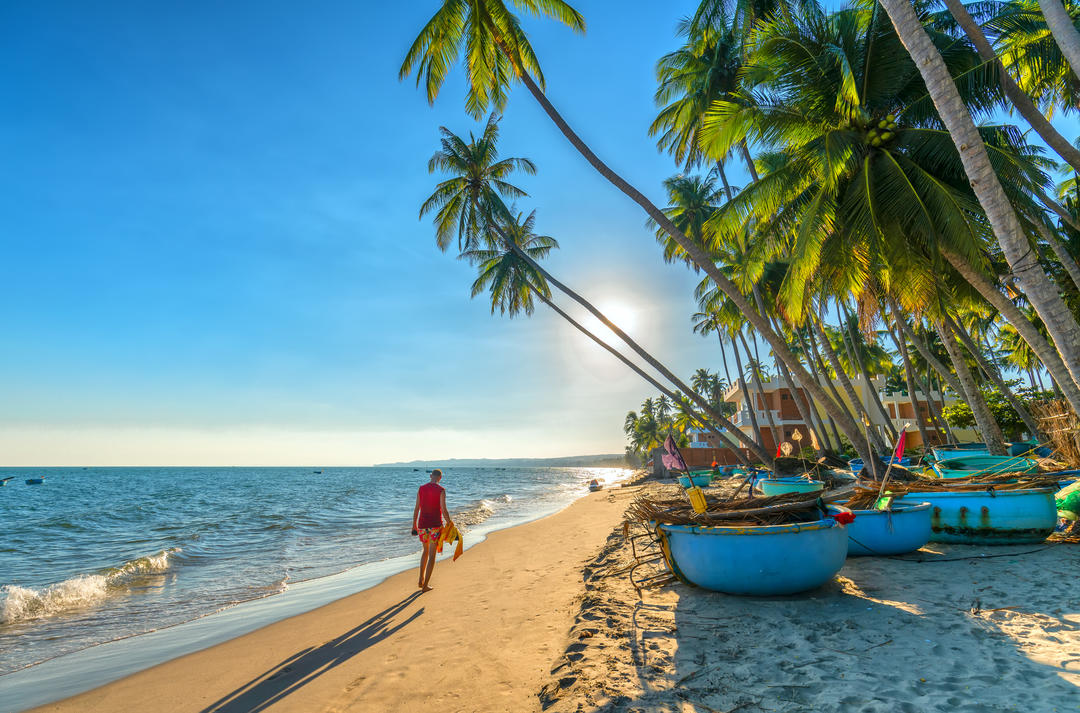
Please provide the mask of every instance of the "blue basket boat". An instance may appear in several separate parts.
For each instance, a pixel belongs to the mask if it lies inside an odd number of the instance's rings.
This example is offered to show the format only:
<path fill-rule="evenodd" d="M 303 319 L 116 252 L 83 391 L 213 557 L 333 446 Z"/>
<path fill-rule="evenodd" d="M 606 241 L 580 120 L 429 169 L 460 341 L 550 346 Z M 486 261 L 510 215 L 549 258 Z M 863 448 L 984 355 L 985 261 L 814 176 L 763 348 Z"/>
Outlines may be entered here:
<path fill-rule="evenodd" d="M 854 458 L 849 461 L 849 466 L 854 474 L 857 474 L 866 467 L 863 460 L 859 458 Z M 894 464 L 906 467 L 911 466 L 911 459 L 908 457 L 903 457 L 897 460 L 895 456 L 891 456 L 890 461 Z M 886 466 L 889 463 L 880 457 L 879 462 Z"/>
<path fill-rule="evenodd" d="M 949 458 L 939 461 L 932 466 L 933 471 L 941 478 L 955 478 L 976 475 L 996 475 L 1006 473 L 1029 474 L 1036 473 L 1038 469 L 1037 463 L 1033 459 L 1013 456 L 974 455 Z"/>
<path fill-rule="evenodd" d="M 684 583 L 727 594 L 765 596 L 791 594 L 815 588 L 831 580 L 842 567 L 847 555 L 848 546 L 846 529 L 832 518 L 807 523 L 746 527 L 655 525 L 666 561 L 672 572 Z"/>
<path fill-rule="evenodd" d="M 932 533 L 932 504 L 928 502 L 911 504 L 897 502 L 888 510 L 853 510 L 856 519 L 846 527 L 848 536 L 848 556 L 888 556 L 908 553 L 919 549 L 930 541 Z"/>
<path fill-rule="evenodd" d="M 800 477 L 787 477 L 785 478 L 765 478 L 757 481 L 757 485 L 765 496 L 771 496 L 796 492 L 816 492 L 824 489 L 824 481 L 816 480 L 810 480 Z"/>
<path fill-rule="evenodd" d="M 931 447 L 931 452 L 935 460 L 940 460 L 957 457 L 973 455 L 989 455 L 989 451 L 987 445 L 981 442 L 974 443 L 952 444 L 936 446 Z"/>
<path fill-rule="evenodd" d="M 1057 522 L 1057 512 L 1054 497 L 1055 487 L 995 491 L 991 489 L 977 491 L 925 492 L 908 492 L 901 497 L 907 502 L 929 502 L 931 506 L 931 542 L 942 542 L 976 544 L 1017 544 L 1042 542 L 1053 532 Z"/>
<path fill-rule="evenodd" d="M 1046 458 L 1052 455 L 1052 449 L 1046 446 L 1041 446 L 1036 442 L 1029 442 L 1015 442 L 1008 445 L 1008 451 L 1009 455 L 1014 456 L 1029 454 L 1041 458 Z"/>
<path fill-rule="evenodd" d="M 691 488 L 691 482 L 693 486 L 702 487 L 709 485 L 712 479 L 712 475 L 705 475 L 679 476 L 678 481 L 683 488 Z"/>

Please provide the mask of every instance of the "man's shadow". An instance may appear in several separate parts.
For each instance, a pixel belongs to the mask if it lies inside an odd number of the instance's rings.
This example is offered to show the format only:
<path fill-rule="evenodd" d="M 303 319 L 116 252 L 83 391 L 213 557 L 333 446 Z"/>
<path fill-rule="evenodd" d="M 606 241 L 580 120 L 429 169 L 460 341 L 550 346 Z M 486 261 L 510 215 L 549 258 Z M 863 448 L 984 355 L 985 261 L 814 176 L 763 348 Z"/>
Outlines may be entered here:
<path fill-rule="evenodd" d="M 400 613 L 419 596 L 421 592 L 414 592 L 400 602 L 380 612 L 356 627 L 317 647 L 310 647 L 296 653 L 255 678 L 204 708 L 201 713 L 235 713 L 260 711 L 281 700 L 308 683 L 373 645 L 397 632 L 424 612 L 422 607 L 399 623 L 393 624 L 393 618 Z"/>

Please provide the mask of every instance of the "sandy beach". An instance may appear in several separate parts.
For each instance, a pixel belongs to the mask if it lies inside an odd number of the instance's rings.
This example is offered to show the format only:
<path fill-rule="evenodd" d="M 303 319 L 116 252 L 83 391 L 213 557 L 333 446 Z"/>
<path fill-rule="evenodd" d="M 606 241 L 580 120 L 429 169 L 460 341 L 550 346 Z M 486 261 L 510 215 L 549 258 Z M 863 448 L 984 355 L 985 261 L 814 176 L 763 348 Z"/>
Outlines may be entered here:
<path fill-rule="evenodd" d="M 583 592 L 580 574 L 621 520 L 635 487 L 592 493 L 552 516 L 494 533 L 455 562 L 438 563 L 431 593 L 418 594 L 416 570 L 406 571 L 373 588 L 205 650 L 166 663 L 77 696 L 35 709 L 42 711 L 217 711 L 392 711 L 419 704 L 442 711 L 538 711 L 537 691 L 547 682 L 552 664 L 567 647 L 566 635 L 579 610 Z"/>
<path fill-rule="evenodd" d="M 36 711 L 114 711 L 153 708 L 159 711 L 391 711 L 417 705 L 445 711 L 663 712 L 806 711 L 1080 711 L 1080 593 L 1074 581 L 1080 566 L 1080 545 L 1064 544 L 992 547 L 931 545 L 904 558 L 852 558 L 832 583 L 802 595 L 768 598 L 732 597 L 675 584 L 637 594 L 625 574 L 632 561 L 622 525 L 625 506 L 644 487 L 656 493 L 673 485 L 652 483 L 591 494 L 556 515 L 493 534 L 456 562 L 439 564 L 432 593 L 417 595 L 414 571 L 404 572 L 369 590 Z"/>

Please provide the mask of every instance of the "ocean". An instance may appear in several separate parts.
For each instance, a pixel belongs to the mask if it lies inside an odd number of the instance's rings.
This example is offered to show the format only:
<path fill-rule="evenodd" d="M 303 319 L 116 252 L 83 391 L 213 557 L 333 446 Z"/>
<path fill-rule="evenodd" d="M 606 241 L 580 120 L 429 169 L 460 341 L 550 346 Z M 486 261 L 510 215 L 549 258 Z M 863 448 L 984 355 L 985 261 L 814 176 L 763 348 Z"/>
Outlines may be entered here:
<path fill-rule="evenodd" d="M 308 593 L 334 581 L 333 596 L 343 595 L 340 572 L 371 573 L 370 577 L 349 576 L 348 590 L 360 589 L 418 562 L 419 543 L 409 530 L 416 488 L 429 480 L 425 468 L 65 468 L 0 470 L 0 478 L 14 476 L 0 492 L 0 689 L 10 673 L 112 641 L 165 630 L 260 599 L 272 598 L 300 585 Z M 612 484 L 631 474 L 616 468 L 443 468 L 449 510 L 469 546 L 489 532 L 553 513 L 586 493 L 590 478 Z M 28 486 L 25 479 L 44 475 L 44 484 Z"/>

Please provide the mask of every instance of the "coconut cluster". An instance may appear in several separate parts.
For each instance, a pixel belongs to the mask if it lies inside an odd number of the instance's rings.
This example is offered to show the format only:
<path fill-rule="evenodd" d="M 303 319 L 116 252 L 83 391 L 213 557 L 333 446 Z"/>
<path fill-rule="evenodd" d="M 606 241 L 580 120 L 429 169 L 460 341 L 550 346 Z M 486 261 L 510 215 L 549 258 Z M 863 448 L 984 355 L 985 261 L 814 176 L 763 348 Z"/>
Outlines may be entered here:
<path fill-rule="evenodd" d="M 889 114 L 883 119 L 878 121 L 875 126 L 872 122 L 866 136 L 867 143 L 874 147 L 879 147 L 891 141 L 896 136 L 895 132 L 897 127 L 894 114 Z"/>

